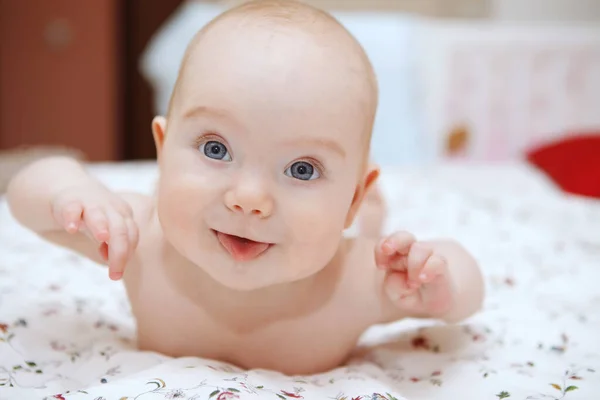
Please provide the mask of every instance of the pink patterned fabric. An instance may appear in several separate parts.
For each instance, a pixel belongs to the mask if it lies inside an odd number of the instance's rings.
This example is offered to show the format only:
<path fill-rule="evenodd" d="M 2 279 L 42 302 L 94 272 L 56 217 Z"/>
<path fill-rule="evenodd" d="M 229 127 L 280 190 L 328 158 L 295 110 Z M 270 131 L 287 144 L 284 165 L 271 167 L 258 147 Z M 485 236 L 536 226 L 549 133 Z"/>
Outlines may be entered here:
<path fill-rule="evenodd" d="M 424 321 L 403 321 L 389 326 L 375 327 L 364 336 L 362 346 L 348 364 L 325 374 L 291 377 L 267 371 L 244 371 L 221 362 L 194 358 L 171 358 L 135 349 L 133 322 L 122 286 L 108 280 L 104 269 L 21 230 L 8 214 L 5 202 L 0 197 L 0 399 L 125 400 L 185 399 L 192 400 L 272 399 L 377 400 L 517 399 L 522 400 L 593 400 L 600 392 L 600 297 L 598 292 L 600 244 L 597 222 L 600 218 L 600 204 L 563 196 L 540 174 L 524 165 L 478 167 L 445 165 L 434 169 L 384 171 L 381 190 L 393 209 L 386 223 L 386 232 L 402 227 L 421 237 L 452 236 L 468 246 L 480 262 L 486 278 L 487 294 L 484 310 L 465 323 L 453 326 Z M 151 164 L 93 167 L 92 172 L 115 189 L 151 192 L 157 169 Z"/>

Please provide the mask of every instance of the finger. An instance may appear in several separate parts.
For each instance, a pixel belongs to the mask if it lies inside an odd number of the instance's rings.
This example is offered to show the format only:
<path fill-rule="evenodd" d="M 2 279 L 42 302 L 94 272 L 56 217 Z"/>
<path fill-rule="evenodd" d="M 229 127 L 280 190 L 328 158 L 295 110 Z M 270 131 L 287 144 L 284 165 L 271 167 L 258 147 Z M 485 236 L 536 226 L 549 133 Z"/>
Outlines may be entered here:
<path fill-rule="evenodd" d="M 383 242 L 382 240 L 380 244 L 379 242 L 375 247 L 374 255 L 375 257 L 375 263 L 377 268 L 380 269 L 386 269 L 386 265 L 388 257 L 389 256 L 384 255 L 382 250 L 381 245 Z"/>
<path fill-rule="evenodd" d="M 417 313 L 422 307 L 422 295 L 419 290 L 408 287 L 406 278 L 402 276 L 404 273 L 391 273 L 384 283 L 384 290 L 394 305 L 410 313 Z"/>
<path fill-rule="evenodd" d="M 133 214 L 133 210 L 130 204 L 124 201 L 118 201 L 120 202 L 116 202 L 115 207 L 118 213 L 119 213 L 125 218 L 132 218 Z"/>
<path fill-rule="evenodd" d="M 407 255 L 410 248 L 415 239 L 413 235 L 407 232 L 399 232 L 391 236 L 383 239 L 376 247 L 375 254 L 375 259 L 377 267 L 383 269 L 392 268 L 400 270 L 407 268 L 404 262 L 398 262 L 401 260 Z"/>
<path fill-rule="evenodd" d="M 415 315 L 422 314 L 424 308 L 423 297 L 421 291 L 417 290 L 416 291 L 406 296 L 402 297 L 398 301 L 397 306 L 405 311 Z"/>
<path fill-rule="evenodd" d="M 392 255 L 396 254 L 407 255 L 411 247 L 416 241 L 415 237 L 411 234 L 407 232 L 401 231 L 403 232 L 398 232 L 389 237 L 381 243 L 382 251 L 387 255 Z"/>
<path fill-rule="evenodd" d="M 88 208 L 84 210 L 83 218 L 86 226 L 93 238 L 99 242 L 106 242 L 109 237 L 109 225 L 106 213 L 100 208 L 95 207 L 93 208 Z"/>
<path fill-rule="evenodd" d="M 421 271 L 424 267 L 427 261 L 432 255 L 433 251 L 430 247 L 422 243 L 414 243 L 411 247 L 407 260 L 408 266 L 408 282 L 409 286 L 418 287 L 419 285 L 419 275 Z"/>
<path fill-rule="evenodd" d="M 392 272 L 385 278 L 384 283 L 384 290 L 392 302 L 396 303 L 403 298 L 414 293 L 416 290 L 409 287 L 407 283 L 406 272 Z"/>
<path fill-rule="evenodd" d="M 401 271 L 405 271 L 407 267 L 406 256 L 399 253 L 394 253 L 391 255 L 385 254 L 381 246 L 378 246 L 375 251 L 375 262 L 378 269 L 387 270 Z"/>
<path fill-rule="evenodd" d="M 442 278 L 435 280 L 429 284 L 422 287 L 422 290 L 419 291 L 424 308 L 428 310 L 429 314 L 434 317 L 440 316 L 448 312 L 452 307 L 454 303 L 453 299 L 454 297 L 452 288 L 447 279 Z"/>
<path fill-rule="evenodd" d="M 122 277 L 129 255 L 129 236 L 127 226 L 122 216 L 114 211 L 109 211 L 107 212 L 109 227 L 108 251 L 109 269 L 109 277 L 114 280 L 118 280 Z"/>
<path fill-rule="evenodd" d="M 103 244 L 102 242 L 98 249 L 100 255 L 102 259 L 106 262 L 108 261 L 108 245 L 104 242 Z"/>
<path fill-rule="evenodd" d="M 80 202 L 73 202 L 63 207 L 61 215 L 62 224 L 68 233 L 73 234 L 78 232 L 80 228 L 82 219 L 83 208 Z"/>
<path fill-rule="evenodd" d="M 130 252 L 133 252 L 134 250 L 137 246 L 139 239 L 139 231 L 137 225 L 133 219 L 129 218 L 126 219 L 126 224 L 128 231 L 129 242 L 130 248 Z"/>
<path fill-rule="evenodd" d="M 428 283 L 433 281 L 439 276 L 443 274 L 447 267 L 446 261 L 443 257 L 433 254 L 427 261 L 424 267 L 420 272 L 418 276 L 419 281 L 423 283 Z"/>

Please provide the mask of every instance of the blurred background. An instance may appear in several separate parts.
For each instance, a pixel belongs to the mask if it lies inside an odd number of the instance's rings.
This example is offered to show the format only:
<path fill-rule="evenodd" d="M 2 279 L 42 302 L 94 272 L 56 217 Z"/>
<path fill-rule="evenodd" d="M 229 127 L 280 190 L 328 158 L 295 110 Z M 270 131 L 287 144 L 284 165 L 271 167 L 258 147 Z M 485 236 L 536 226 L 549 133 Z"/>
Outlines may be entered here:
<path fill-rule="evenodd" d="M 381 104 L 374 133 L 373 158 L 383 164 L 420 164 L 447 158 L 499 161 L 519 157 L 534 144 L 574 133 L 600 132 L 600 0 L 305 0 L 333 12 L 363 44 L 374 63 L 381 89 Z M 186 43 L 202 25 L 239 0 L 0 0 L 0 189 L 14 171 L 27 161 L 51 153 L 67 153 L 89 161 L 150 160 L 156 156 L 150 130 L 151 117 L 164 111 Z"/>

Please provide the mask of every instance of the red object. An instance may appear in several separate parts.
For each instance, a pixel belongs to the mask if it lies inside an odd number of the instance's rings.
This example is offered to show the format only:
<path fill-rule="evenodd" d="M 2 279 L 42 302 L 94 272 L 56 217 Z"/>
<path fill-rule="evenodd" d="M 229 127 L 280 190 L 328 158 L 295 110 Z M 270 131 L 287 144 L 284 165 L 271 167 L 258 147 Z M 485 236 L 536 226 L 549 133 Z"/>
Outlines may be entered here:
<path fill-rule="evenodd" d="M 290 392 L 287 392 L 283 390 L 280 391 L 285 395 L 285 396 L 293 398 L 301 399 L 304 397 Z"/>
<path fill-rule="evenodd" d="M 590 134 L 573 136 L 543 145 L 528 152 L 527 160 L 545 173 L 564 191 L 570 193 L 588 197 L 600 198 L 600 132 Z"/>

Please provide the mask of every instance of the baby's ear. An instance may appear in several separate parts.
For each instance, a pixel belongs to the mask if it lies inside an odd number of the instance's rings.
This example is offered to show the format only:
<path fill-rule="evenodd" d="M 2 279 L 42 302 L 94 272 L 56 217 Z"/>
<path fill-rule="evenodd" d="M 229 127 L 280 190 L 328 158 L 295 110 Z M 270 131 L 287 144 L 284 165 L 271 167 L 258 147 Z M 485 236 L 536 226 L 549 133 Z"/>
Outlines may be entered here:
<path fill-rule="evenodd" d="M 370 162 L 366 170 L 366 173 L 364 179 L 364 191 L 363 195 L 371 189 L 376 182 L 380 175 L 380 168 L 377 164 Z"/>
<path fill-rule="evenodd" d="M 348 213 L 345 225 L 345 229 L 349 228 L 352 224 L 364 199 L 366 194 L 373 186 L 376 182 L 380 174 L 380 170 L 379 166 L 373 163 L 369 163 L 365 171 L 365 173 L 361 181 L 357 185 L 350 209 Z"/>
<path fill-rule="evenodd" d="M 165 117 L 160 116 L 156 116 L 152 122 L 152 131 L 155 143 L 157 154 L 157 158 L 160 159 L 165 137 L 166 127 L 167 122 Z"/>

